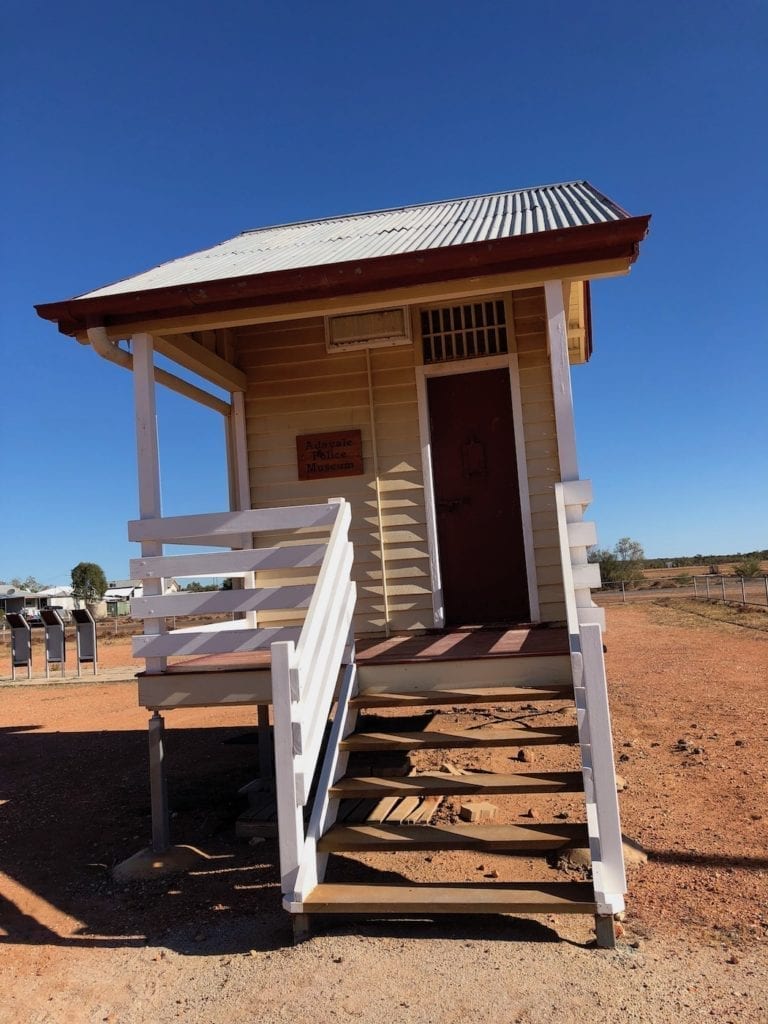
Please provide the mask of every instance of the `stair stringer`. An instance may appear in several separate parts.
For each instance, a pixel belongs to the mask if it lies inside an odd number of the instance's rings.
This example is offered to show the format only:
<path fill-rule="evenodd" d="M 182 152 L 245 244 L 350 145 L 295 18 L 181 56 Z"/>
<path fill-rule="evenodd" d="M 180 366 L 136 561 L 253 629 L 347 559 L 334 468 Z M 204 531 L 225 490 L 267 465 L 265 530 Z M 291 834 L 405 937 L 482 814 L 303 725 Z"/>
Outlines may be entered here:
<path fill-rule="evenodd" d="M 321 764 L 315 798 L 310 817 L 299 869 L 295 880 L 293 893 L 283 895 L 283 908 L 294 914 L 302 913 L 303 899 L 324 879 L 329 854 L 317 851 L 317 844 L 320 838 L 335 823 L 340 800 L 330 795 L 330 789 L 346 772 L 349 753 L 341 748 L 340 743 L 355 729 L 359 711 L 349 706 L 349 700 L 358 693 L 357 666 L 353 660 L 345 669 L 339 688 L 336 707 L 323 760 Z"/>

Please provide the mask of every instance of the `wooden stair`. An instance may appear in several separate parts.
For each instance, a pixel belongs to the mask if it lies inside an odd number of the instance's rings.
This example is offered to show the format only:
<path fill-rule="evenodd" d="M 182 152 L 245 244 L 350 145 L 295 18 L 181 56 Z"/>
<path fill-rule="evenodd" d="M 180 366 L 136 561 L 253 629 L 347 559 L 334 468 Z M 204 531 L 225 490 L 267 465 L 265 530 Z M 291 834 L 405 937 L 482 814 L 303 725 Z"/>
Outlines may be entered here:
<path fill-rule="evenodd" d="M 483 882 L 378 884 L 343 882 L 321 882 L 299 902 L 291 903 L 297 937 L 308 935 L 308 915 L 329 914 L 430 917 L 437 914 L 597 914 L 592 882 L 550 882 L 545 876 L 550 869 L 542 863 L 541 880 Z M 467 851 L 528 857 L 545 854 L 573 845 L 588 846 L 587 825 L 568 821 L 522 824 L 443 822 L 434 825 L 408 824 L 405 820 L 332 824 L 318 840 L 318 852 L 325 855 L 381 852 Z M 456 796 L 482 800 L 491 795 L 524 796 L 583 793 L 582 771 L 529 770 L 502 774 L 479 771 L 432 771 L 406 776 L 378 775 L 375 763 L 370 773 L 346 773 L 328 788 L 330 799 L 400 799 Z M 477 750 L 500 747 L 543 747 L 579 744 L 576 725 L 538 726 L 484 724 L 475 728 L 452 727 L 439 731 L 425 715 L 425 731 L 398 730 L 398 717 L 390 717 L 378 732 L 371 729 L 371 719 L 338 743 L 342 758 L 354 753 L 430 750 Z M 441 685 L 427 688 L 382 688 L 360 693 L 349 702 L 352 709 L 404 709 L 488 704 L 497 705 L 563 700 L 572 708 L 573 690 L 569 682 L 478 686 Z M 600 944 L 611 944 L 605 921 L 598 917 Z"/>
<path fill-rule="evenodd" d="M 503 884 L 481 883 L 448 885 L 425 883 L 417 885 L 323 884 L 318 885 L 303 903 L 303 912 L 310 914 L 344 913 L 349 914 L 432 916 L 436 914 L 474 914 L 487 913 L 502 914 L 595 913 L 596 907 L 591 883 L 507 883 Z"/>
<path fill-rule="evenodd" d="M 323 852 L 362 851 L 459 849 L 507 853 L 552 850 L 576 843 L 588 845 L 586 826 L 582 824 L 555 824 L 528 826 L 463 823 L 431 825 L 391 825 L 386 823 L 349 826 L 335 825 L 319 840 L 318 849 Z"/>
<path fill-rule="evenodd" d="M 479 687 L 446 688 L 398 692 L 374 691 L 361 694 L 350 700 L 350 707 L 361 708 L 422 706 L 480 703 L 503 703 L 562 700 L 572 699 L 573 691 L 571 683 L 532 687 Z"/>
<path fill-rule="evenodd" d="M 422 749 L 447 749 L 541 745 L 563 743 L 576 743 L 578 739 L 577 726 L 558 726 L 545 729 L 499 728 L 482 732 L 475 730 L 460 730 L 411 733 L 384 733 L 366 732 L 354 733 L 340 743 L 341 749 L 351 751 L 405 750 L 410 751 Z"/>
<path fill-rule="evenodd" d="M 467 796 L 484 797 L 493 794 L 538 794 L 572 792 L 580 792 L 583 788 L 582 772 L 578 771 L 568 772 L 532 772 L 508 774 L 498 774 L 473 772 L 460 775 L 453 775 L 441 772 L 427 773 L 406 777 L 345 776 L 330 788 L 331 797 L 339 798 L 418 795 Z"/>

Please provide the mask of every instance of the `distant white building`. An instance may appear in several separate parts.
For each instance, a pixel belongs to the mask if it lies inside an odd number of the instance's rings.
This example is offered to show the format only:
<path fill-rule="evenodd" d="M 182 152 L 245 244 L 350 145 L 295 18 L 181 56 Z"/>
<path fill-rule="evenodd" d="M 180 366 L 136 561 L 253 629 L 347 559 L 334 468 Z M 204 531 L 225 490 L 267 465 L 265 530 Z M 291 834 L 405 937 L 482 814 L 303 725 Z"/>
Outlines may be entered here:
<path fill-rule="evenodd" d="M 103 599 L 105 606 L 105 614 L 110 616 L 130 615 L 130 599 L 143 597 L 143 586 L 141 581 L 127 580 L 116 580 L 110 582 Z M 176 580 L 168 578 L 165 582 L 165 593 L 173 593 L 180 589 Z"/>
<path fill-rule="evenodd" d="M 72 586 L 62 585 L 60 586 L 55 586 L 39 591 L 34 594 L 34 598 L 38 599 L 37 604 L 38 608 L 50 607 L 72 612 L 79 604 L 73 596 L 73 590 Z"/>

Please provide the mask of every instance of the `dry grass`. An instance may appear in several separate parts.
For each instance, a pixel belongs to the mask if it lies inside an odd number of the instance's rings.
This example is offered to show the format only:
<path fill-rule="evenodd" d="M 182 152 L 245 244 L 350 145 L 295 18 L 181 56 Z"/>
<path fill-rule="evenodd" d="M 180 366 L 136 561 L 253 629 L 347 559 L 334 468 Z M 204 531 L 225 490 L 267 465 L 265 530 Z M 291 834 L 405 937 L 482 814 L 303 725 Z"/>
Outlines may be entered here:
<path fill-rule="evenodd" d="M 657 599 L 653 604 L 660 612 L 659 622 L 672 625 L 687 625 L 692 626 L 698 624 L 704 627 L 703 619 L 707 622 L 761 631 L 768 633 L 768 607 L 764 608 L 723 602 L 670 597 Z"/>

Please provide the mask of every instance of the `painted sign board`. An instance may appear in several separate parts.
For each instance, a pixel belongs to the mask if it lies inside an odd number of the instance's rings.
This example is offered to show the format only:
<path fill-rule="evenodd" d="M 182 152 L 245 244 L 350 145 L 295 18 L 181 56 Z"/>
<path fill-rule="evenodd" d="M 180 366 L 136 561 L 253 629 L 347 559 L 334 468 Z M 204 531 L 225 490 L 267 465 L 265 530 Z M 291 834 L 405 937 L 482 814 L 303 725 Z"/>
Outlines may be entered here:
<path fill-rule="evenodd" d="M 359 428 L 318 434 L 299 435 L 296 439 L 298 470 L 298 478 L 303 481 L 359 475 L 364 472 L 362 449 L 362 436 Z"/>

